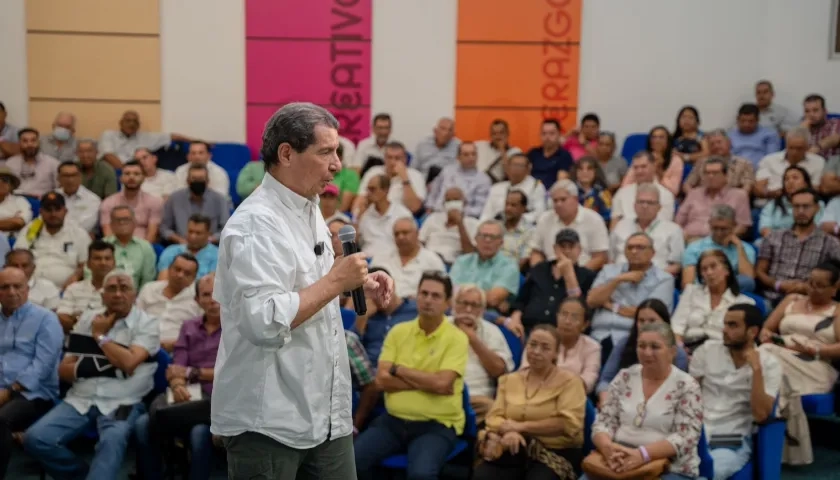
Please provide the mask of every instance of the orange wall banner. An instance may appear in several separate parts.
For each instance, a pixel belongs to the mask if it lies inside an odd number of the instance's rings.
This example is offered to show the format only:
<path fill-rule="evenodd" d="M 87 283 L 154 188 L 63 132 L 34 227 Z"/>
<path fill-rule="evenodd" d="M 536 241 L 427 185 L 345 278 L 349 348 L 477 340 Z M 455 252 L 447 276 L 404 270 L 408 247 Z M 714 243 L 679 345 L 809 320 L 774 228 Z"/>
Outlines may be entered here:
<path fill-rule="evenodd" d="M 579 79 L 582 0 L 459 0 L 458 15 L 456 101 L 456 128 L 458 137 L 464 140 L 489 139 L 490 123 L 497 118 L 507 120 L 511 128 L 510 143 L 526 150 L 540 143 L 539 135 L 542 119 L 553 118 L 561 122 L 564 133 L 576 125 Z"/>

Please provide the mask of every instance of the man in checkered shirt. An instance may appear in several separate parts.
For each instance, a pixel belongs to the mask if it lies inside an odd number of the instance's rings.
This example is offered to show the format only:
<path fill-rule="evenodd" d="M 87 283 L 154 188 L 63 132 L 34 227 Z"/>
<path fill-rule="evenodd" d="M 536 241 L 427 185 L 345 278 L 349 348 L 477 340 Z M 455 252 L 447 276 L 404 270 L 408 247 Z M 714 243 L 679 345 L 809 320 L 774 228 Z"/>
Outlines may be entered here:
<path fill-rule="evenodd" d="M 351 331 L 345 330 L 348 358 L 350 365 L 354 396 L 356 391 L 360 393 L 358 401 L 354 406 L 354 436 L 364 427 L 368 417 L 378 401 L 379 395 L 374 383 L 375 377 L 375 372 L 364 347 L 358 335 Z"/>

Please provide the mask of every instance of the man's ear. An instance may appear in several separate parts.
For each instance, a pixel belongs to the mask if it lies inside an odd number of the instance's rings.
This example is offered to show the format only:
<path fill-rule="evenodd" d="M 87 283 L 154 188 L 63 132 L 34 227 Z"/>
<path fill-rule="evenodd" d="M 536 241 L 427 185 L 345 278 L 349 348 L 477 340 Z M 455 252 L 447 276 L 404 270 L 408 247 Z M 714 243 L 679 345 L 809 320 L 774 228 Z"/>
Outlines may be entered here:
<path fill-rule="evenodd" d="M 291 162 L 291 157 L 293 153 L 293 149 L 289 143 L 282 143 L 278 148 L 278 154 L 279 164 L 282 166 L 289 166 Z"/>

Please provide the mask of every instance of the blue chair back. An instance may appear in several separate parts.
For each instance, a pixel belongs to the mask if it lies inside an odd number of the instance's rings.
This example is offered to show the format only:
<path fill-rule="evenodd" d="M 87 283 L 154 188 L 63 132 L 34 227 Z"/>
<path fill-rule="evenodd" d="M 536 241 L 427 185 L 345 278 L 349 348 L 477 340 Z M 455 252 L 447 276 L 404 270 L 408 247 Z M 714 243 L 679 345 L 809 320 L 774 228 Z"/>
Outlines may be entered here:
<path fill-rule="evenodd" d="M 345 308 L 341 308 L 341 313 L 343 324 L 344 330 L 352 330 L 355 328 L 355 324 L 357 316 L 354 310 L 347 309 Z"/>
<path fill-rule="evenodd" d="M 40 206 L 40 199 L 27 196 L 23 198 L 26 198 L 29 203 L 31 207 L 33 219 L 39 216 Z"/>
<path fill-rule="evenodd" d="M 766 308 L 765 299 L 759 295 L 752 292 L 740 292 L 750 298 L 754 300 L 757 308 L 761 311 L 763 317 L 768 317 L 769 313 Z"/>
<path fill-rule="evenodd" d="M 585 410 L 584 433 L 583 453 L 584 457 L 590 453 L 594 448 L 594 444 L 592 440 L 592 427 L 596 419 L 597 413 L 594 405 L 590 399 L 587 398 Z"/>
<path fill-rule="evenodd" d="M 520 366 L 523 350 L 523 341 L 512 332 L 503 326 L 499 326 L 506 340 L 511 351 L 514 363 L 514 369 L 518 370 Z"/>
<path fill-rule="evenodd" d="M 622 157 L 629 163 L 630 163 L 633 156 L 640 151 L 645 150 L 647 145 L 647 141 L 648 133 L 635 133 L 627 136 L 624 141 L 621 152 Z"/>
<path fill-rule="evenodd" d="M 154 243 L 152 244 L 151 244 L 154 250 L 156 257 L 156 259 L 159 259 L 161 255 L 164 250 L 165 249 L 163 245 L 158 243 Z"/>
<path fill-rule="evenodd" d="M 212 151 L 213 161 L 225 170 L 230 180 L 230 196 L 236 206 L 241 200 L 238 195 L 235 187 L 239 172 L 246 166 L 251 159 L 251 152 L 247 145 L 234 143 L 218 143 L 213 146 Z"/>
<path fill-rule="evenodd" d="M 708 479 L 714 479 L 714 463 L 710 453 L 710 451 L 705 432 L 705 427 L 701 428 L 701 433 L 697 448 L 700 459 L 699 473 L 701 477 Z"/>
<path fill-rule="evenodd" d="M 466 382 L 464 382 L 463 387 L 462 400 L 465 413 L 465 419 L 464 436 L 471 438 L 477 438 L 477 419 L 476 414 L 471 405 L 469 391 Z"/>

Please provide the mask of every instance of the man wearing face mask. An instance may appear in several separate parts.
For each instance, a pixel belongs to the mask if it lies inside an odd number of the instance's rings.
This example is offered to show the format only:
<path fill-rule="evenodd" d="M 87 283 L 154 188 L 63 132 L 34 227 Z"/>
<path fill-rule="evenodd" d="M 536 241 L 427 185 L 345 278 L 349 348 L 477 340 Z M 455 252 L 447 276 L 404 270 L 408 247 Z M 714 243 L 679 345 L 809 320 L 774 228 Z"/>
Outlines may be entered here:
<path fill-rule="evenodd" d="M 430 214 L 424 221 L 419 233 L 421 241 L 425 247 L 440 255 L 444 262 L 451 265 L 459 255 L 473 252 L 475 248 L 475 239 L 479 224 L 478 219 L 464 215 L 464 194 L 459 188 L 455 187 L 446 190 L 443 208 Z"/>
<path fill-rule="evenodd" d="M 42 138 L 40 148 L 42 152 L 55 158 L 62 162 L 75 160 L 77 146 L 77 142 L 75 136 L 75 128 L 76 118 L 72 113 L 66 112 L 59 112 L 52 125 L 53 129 L 51 133 Z"/>
<path fill-rule="evenodd" d="M 161 231 L 161 238 L 170 244 L 187 244 L 186 239 L 190 217 L 196 214 L 203 215 L 211 220 L 211 242 L 217 243 L 219 235 L 229 217 L 228 201 L 225 196 L 209 188 L 209 176 L 207 167 L 202 163 L 190 164 L 187 176 L 187 188 L 183 188 L 172 193 L 165 203 Z"/>

